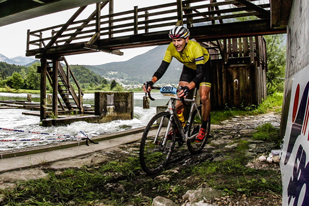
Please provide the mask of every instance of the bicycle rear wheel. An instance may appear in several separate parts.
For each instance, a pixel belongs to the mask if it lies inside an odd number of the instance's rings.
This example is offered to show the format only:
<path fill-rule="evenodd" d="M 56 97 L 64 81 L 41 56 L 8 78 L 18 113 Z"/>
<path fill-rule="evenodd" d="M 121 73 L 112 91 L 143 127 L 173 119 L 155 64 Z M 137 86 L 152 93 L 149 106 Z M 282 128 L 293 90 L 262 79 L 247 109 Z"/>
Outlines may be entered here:
<path fill-rule="evenodd" d="M 198 110 L 193 111 L 191 121 L 188 128 L 189 133 L 187 143 L 188 148 L 191 153 L 191 154 L 195 154 L 201 152 L 201 151 L 204 147 L 209 137 L 210 127 L 210 116 L 207 122 L 207 123 L 205 136 L 203 140 L 199 142 L 195 141 L 197 140 L 196 137 L 201 127 L 202 120 L 201 105 L 200 107 L 199 105 Z"/>
<path fill-rule="evenodd" d="M 174 148 L 175 144 L 175 132 L 170 132 L 175 128 L 172 123 L 170 127 L 168 132 L 167 129 L 167 124 L 169 121 L 171 115 L 167 112 L 162 112 L 155 115 L 150 121 L 146 127 L 143 134 L 140 146 L 140 161 L 142 169 L 148 174 L 155 174 L 161 171 L 167 163 L 170 156 Z M 165 135 L 170 133 L 170 138 L 165 138 Z"/>

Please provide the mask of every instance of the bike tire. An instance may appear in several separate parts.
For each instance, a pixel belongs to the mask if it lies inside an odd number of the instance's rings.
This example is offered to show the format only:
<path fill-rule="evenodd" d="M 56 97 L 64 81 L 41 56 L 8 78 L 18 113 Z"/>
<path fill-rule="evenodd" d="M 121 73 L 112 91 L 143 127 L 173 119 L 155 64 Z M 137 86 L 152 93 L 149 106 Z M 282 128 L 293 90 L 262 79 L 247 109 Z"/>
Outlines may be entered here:
<path fill-rule="evenodd" d="M 162 145 L 163 143 L 167 128 L 166 126 L 159 127 L 159 121 L 163 121 L 167 124 L 170 120 L 170 116 L 171 116 L 169 112 L 162 112 L 155 115 L 149 122 L 144 131 L 140 145 L 140 161 L 142 169 L 148 174 L 151 175 L 155 174 L 159 172 L 164 168 L 168 161 L 174 148 L 175 144 L 175 131 L 171 138 L 167 140 L 165 145 Z M 172 124 L 168 132 L 175 129 L 173 122 Z M 158 134 L 156 142 L 155 140 L 156 134 Z"/>
<path fill-rule="evenodd" d="M 191 154 L 196 154 L 200 152 L 204 147 L 209 137 L 210 128 L 211 120 L 209 115 L 209 119 L 207 122 L 206 129 L 206 133 L 204 139 L 200 142 L 196 142 L 196 135 L 198 134 L 201 127 L 202 120 L 201 116 L 201 106 L 199 106 L 198 109 L 200 115 L 199 115 L 198 114 L 197 110 L 193 111 L 191 120 L 192 120 L 188 127 L 189 134 L 188 136 L 192 138 L 188 138 L 187 143 L 188 148 Z M 195 136 L 193 139 L 192 136 Z"/>

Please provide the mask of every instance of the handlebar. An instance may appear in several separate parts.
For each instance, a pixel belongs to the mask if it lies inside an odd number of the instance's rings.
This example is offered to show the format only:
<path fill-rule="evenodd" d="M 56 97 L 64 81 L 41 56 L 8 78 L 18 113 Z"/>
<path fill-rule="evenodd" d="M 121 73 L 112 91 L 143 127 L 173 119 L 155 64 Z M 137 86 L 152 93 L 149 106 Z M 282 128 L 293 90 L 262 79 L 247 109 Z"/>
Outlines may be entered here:
<path fill-rule="evenodd" d="M 148 94 L 149 99 L 153 101 L 156 100 L 151 96 L 150 92 L 151 94 L 151 90 L 145 93 L 146 98 Z M 180 97 L 180 102 L 181 100 L 182 104 L 186 106 L 188 104 L 186 103 L 185 102 L 184 97 Z M 159 90 L 162 88 L 160 87 L 156 87 L 152 86 L 151 89 L 155 89 Z M 178 92 L 179 92 L 178 88 L 177 91 Z"/>

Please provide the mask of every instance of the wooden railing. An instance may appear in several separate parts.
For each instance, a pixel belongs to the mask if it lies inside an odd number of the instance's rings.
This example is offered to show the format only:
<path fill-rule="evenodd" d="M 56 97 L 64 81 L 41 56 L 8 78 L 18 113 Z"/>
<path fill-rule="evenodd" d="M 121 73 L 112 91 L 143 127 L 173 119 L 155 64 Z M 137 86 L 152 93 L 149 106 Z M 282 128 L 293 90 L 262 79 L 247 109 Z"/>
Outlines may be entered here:
<path fill-rule="evenodd" d="M 203 25 L 244 21 L 244 16 L 247 21 L 259 18 L 270 18 L 269 13 L 270 4 L 260 4 L 256 2 L 249 7 L 239 3 L 239 1 L 231 0 L 212 0 L 208 1 L 202 0 L 195 0 L 185 1 L 177 0 L 176 2 L 142 8 L 134 7 L 134 9 L 122 12 L 105 15 L 101 15 L 101 10 L 108 2 L 97 5 L 97 10 L 92 13 L 87 19 L 79 20 L 75 20 L 78 16 L 86 8 L 82 7 L 66 22 L 68 23 L 33 31 L 28 30 L 27 37 L 27 51 L 64 45 L 68 44 L 94 42 L 98 39 L 107 39 L 113 37 L 121 37 L 167 30 L 177 22 L 181 21 L 189 27 L 197 27 Z M 95 17 L 100 14 L 100 18 Z"/>
<path fill-rule="evenodd" d="M 259 67 L 259 63 L 267 63 L 266 43 L 264 38 L 261 36 L 232 38 L 220 40 L 208 43 L 204 43 L 209 50 L 213 60 L 218 59 L 222 59 L 226 65 L 230 61 L 231 63 L 234 58 L 237 62 L 242 62 L 248 64 L 253 64 L 257 61 Z"/>

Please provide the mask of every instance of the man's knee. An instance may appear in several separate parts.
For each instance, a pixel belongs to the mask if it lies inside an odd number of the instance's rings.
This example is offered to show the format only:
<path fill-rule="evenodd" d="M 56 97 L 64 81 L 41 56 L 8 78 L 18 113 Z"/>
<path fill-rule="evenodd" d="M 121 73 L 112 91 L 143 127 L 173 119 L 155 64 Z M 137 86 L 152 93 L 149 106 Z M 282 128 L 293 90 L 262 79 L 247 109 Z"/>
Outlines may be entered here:
<path fill-rule="evenodd" d="M 201 101 L 204 103 L 208 102 L 209 100 L 209 99 L 208 95 L 202 95 L 201 97 Z"/>

